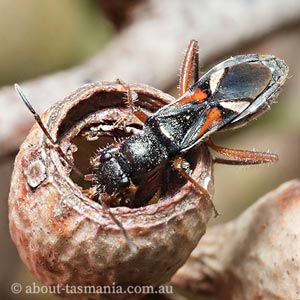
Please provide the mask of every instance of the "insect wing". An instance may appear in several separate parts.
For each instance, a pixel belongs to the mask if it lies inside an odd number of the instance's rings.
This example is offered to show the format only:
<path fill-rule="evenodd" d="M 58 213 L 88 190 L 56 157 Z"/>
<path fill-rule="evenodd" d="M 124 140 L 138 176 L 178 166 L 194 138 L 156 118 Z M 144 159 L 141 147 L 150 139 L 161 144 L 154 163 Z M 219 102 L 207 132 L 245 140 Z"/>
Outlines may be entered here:
<path fill-rule="evenodd" d="M 283 60 L 270 55 L 261 55 L 252 54 L 248 55 L 242 55 L 230 58 L 219 64 L 207 72 L 190 90 L 196 89 L 200 87 L 204 84 L 209 92 L 209 101 L 218 101 L 224 107 L 232 110 L 238 112 L 236 118 L 224 125 L 222 129 L 241 127 L 247 124 L 248 122 L 257 117 L 267 110 L 274 101 L 278 95 L 281 87 L 284 83 L 288 74 L 288 67 Z M 248 98 L 250 102 L 249 106 L 243 101 Z"/>
<path fill-rule="evenodd" d="M 209 135 L 215 131 L 235 127 L 241 127 L 265 111 L 275 99 L 280 88 L 286 79 L 288 71 L 286 64 L 281 60 L 273 56 L 243 55 L 230 58 L 219 64 L 210 70 L 199 79 L 184 95 L 174 102 L 162 108 L 156 113 L 160 118 L 160 123 L 164 132 L 173 138 L 170 133 L 171 129 L 164 127 L 164 118 L 173 116 L 175 119 L 180 113 L 182 121 L 184 115 L 190 117 L 192 111 L 194 120 L 184 127 L 184 136 L 177 135 L 180 139 L 177 143 L 181 151 L 185 151 L 202 141 Z M 195 118 L 195 111 L 198 115 Z"/>
<path fill-rule="evenodd" d="M 246 124 L 253 119 L 257 118 L 267 110 L 269 109 L 270 105 L 274 102 L 278 95 L 282 86 L 287 78 L 289 69 L 285 62 L 282 60 L 273 56 L 267 55 L 258 55 L 259 62 L 269 68 L 271 72 L 272 77 L 269 83 L 266 87 L 264 91 L 257 97 L 247 109 L 236 118 L 234 120 L 229 126 L 226 126 L 226 129 L 240 127 Z"/>
<path fill-rule="evenodd" d="M 164 107 L 148 118 L 145 124 L 144 130 L 150 129 L 168 149 L 168 151 L 171 155 L 179 152 L 186 146 L 182 144 L 188 132 L 189 132 L 195 128 L 200 128 L 203 122 L 201 116 L 207 107 L 206 102 L 191 101 L 191 102 L 180 104 L 182 105 L 168 105 Z"/>

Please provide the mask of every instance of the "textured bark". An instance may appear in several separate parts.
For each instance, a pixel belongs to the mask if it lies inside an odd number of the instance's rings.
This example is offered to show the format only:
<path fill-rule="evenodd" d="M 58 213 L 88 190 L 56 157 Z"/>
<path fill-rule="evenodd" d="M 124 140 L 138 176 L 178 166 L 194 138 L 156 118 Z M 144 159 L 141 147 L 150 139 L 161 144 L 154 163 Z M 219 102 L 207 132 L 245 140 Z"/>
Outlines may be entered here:
<path fill-rule="evenodd" d="M 120 32 L 109 44 L 104 51 L 77 67 L 61 72 L 23 83 L 23 87 L 38 111 L 43 111 L 55 102 L 86 82 L 92 82 L 98 80 L 113 80 L 120 78 L 128 82 L 143 82 L 161 89 L 164 89 L 175 82 L 182 53 L 191 37 L 200 41 L 200 59 L 202 64 L 208 60 L 246 42 L 259 38 L 283 26 L 299 20 L 300 14 L 300 2 L 296 0 L 241 1 L 237 0 L 224 1 L 194 0 L 187 2 L 179 0 L 148 0 L 138 5 L 132 13 L 131 24 Z M 32 118 L 18 98 L 12 87 L 8 86 L 0 89 L 0 101 L 2 109 L 0 113 L 0 156 L 15 151 L 20 143 L 24 138 L 32 123 Z"/>
<path fill-rule="evenodd" d="M 299 222 L 300 202 L 300 180 L 295 180 L 286 183 L 264 196 L 244 212 L 235 220 L 224 225 L 219 225 L 209 229 L 186 263 L 176 274 L 172 279 L 173 283 L 197 293 L 211 293 L 216 295 L 221 299 L 243 299 L 247 300 L 264 299 L 281 299 L 290 300 L 299 299 L 300 291 L 299 271 L 300 267 L 300 226 Z"/>

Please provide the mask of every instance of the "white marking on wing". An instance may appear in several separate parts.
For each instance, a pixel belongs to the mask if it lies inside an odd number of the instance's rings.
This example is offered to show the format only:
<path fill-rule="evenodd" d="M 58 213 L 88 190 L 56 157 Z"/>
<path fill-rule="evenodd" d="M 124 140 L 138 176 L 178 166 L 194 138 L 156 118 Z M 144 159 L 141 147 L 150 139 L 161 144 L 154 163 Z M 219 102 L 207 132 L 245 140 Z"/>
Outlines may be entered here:
<path fill-rule="evenodd" d="M 170 139 L 171 137 L 169 131 L 167 131 L 164 127 L 160 127 L 161 132 L 168 138 Z"/>
<path fill-rule="evenodd" d="M 214 93 L 217 88 L 222 77 L 225 71 L 225 69 L 222 69 L 218 71 L 213 73 L 210 77 L 210 89 L 212 94 Z"/>
<path fill-rule="evenodd" d="M 226 101 L 220 102 L 220 105 L 225 108 L 228 109 L 229 109 L 237 113 L 241 113 L 242 112 L 248 107 L 250 103 L 247 101 L 241 101 L 235 100 L 237 101 Z"/>

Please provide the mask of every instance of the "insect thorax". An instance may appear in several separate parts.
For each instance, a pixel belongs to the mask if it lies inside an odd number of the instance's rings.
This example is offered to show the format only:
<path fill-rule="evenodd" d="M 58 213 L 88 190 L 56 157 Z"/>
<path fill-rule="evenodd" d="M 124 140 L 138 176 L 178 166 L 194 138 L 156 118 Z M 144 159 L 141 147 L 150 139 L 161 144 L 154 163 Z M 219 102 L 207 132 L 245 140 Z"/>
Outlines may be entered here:
<path fill-rule="evenodd" d="M 119 192 L 130 185 L 130 180 L 134 183 L 144 176 L 150 171 L 152 170 L 162 162 L 168 159 L 168 152 L 165 146 L 160 143 L 155 135 L 150 131 L 146 130 L 143 134 L 131 136 L 125 140 L 117 147 L 110 147 L 103 150 L 100 157 L 100 162 L 97 172 L 97 188 L 99 193 L 103 192 L 111 194 Z"/>

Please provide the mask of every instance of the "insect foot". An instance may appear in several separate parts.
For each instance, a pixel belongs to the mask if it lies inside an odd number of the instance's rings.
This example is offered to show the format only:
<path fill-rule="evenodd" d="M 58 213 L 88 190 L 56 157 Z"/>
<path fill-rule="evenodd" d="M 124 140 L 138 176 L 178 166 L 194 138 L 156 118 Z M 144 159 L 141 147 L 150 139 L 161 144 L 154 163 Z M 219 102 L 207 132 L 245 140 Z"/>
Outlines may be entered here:
<path fill-rule="evenodd" d="M 124 101 L 124 97 L 128 92 L 123 84 L 116 83 L 93 83 L 82 87 L 41 115 L 40 119 L 51 139 L 47 137 L 39 125 L 35 124 L 20 149 L 15 162 L 15 167 L 12 177 L 9 204 L 10 233 L 23 261 L 36 278 L 46 285 L 73 286 L 77 287 L 121 286 L 126 291 L 127 286 L 148 285 L 155 287 L 168 281 L 186 260 L 206 230 L 206 225 L 213 212 L 211 203 L 195 190 L 193 184 L 183 178 L 162 160 L 161 172 L 150 172 L 146 182 L 141 182 L 141 178 L 132 176 L 127 186 L 126 167 L 119 172 L 117 168 L 122 162 L 121 158 L 114 153 L 116 147 L 122 140 L 137 136 L 143 129 L 140 121 L 132 118 L 132 111 Z M 213 188 L 212 179 L 212 161 L 207 147 L 204 143 L 195 152 L 193 148 L 185 157 L 189 162 L 193 178 L 202 186 L 211 193 Z M 138 95 L 138 100 L 134 102 L 146 114 L 152 114 L 161 107 L 172 102 L 174 98 L 151 87 L 136 84 L 129 87 Z M 61 296 L 68 296 L 73 299 L 88 297 L 92 299 L 123 299 L 136 294 L 118 294 L 103 295 L 87 291 L 88 295 L 72 293 L 68 295 L 67 289 L 61 289 Z M 107 179 L 105 188 L 96 181 L 101 177 L 100 166 L 106 163 L 108 168 L 114 166 L 113 173 L 124 181 L 118 183 L 114 182 L 114 178 Z M 135 143 L 131 139 L 125 146 L 124 155 L 131 154 L 127 151 Z M 116 193 L 114 187 L 122 185 L 127 187 Z M 132 199 L 138 193 L 138 201 L 133 206 Z M 140 162 L 135 160 L 134 164 L 138 167 Z M 80 172 L 74 172 L 75 165 Z M 121 126 L 116 125 L 121 118 Z"/>

